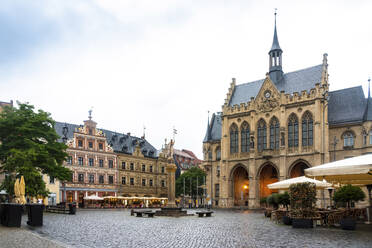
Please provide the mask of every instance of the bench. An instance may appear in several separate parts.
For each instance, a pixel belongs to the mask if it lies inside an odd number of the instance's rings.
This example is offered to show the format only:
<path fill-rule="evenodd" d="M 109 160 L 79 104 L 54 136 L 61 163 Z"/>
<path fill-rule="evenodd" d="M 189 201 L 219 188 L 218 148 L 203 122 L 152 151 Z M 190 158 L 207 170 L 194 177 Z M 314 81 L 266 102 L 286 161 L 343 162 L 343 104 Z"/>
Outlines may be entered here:
<path fill-rule="evenodd" d="M 134 216 L 132 215 L 136 214 L 136 217 L 143 217 L 143 214 L 147 215 L 147 217 L 152 217 L 150 218 L 154 217 L 155 213 L 155 212 L 150 211 L 146 210 L 131 210 L 131 215 Z"/>
<path fill-rule="evenodd" d="M 211 213 L 212 215 L 213 211 L 202 211 L 200 212 L 196 212 L 197 215 L 198 213 L 198 217 L 204 217 L 205 214 L 205 217 L 211 217 Z"/>

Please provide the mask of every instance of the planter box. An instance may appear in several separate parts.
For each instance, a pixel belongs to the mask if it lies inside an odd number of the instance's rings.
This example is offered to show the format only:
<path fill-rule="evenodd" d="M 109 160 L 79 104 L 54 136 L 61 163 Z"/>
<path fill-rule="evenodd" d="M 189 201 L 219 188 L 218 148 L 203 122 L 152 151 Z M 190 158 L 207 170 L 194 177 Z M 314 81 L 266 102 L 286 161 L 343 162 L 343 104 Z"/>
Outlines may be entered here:
<path fill-rule="evenodd" d="M 283 216 L 282 219 L 283 224 L 288 225 L 292 225 L 292 219 L 288 216 Z"/>
<path fill-rule="evenodd" d="M 343 230 L 355 230 L 356 228 L 356 221 L 354 219 L 350 218 L 344 218 L 346 219 L 341 219 L 340 221 L 340 225 Z"/>
<path fill-rule="evenodd" d="M 292 227 L 295 228 L 313 228 L 313 220 L 311 219 L 292 219 Z"/>
<path fill-rule="evenodd" d="M 8 203 L 6 204 L 2 204 L 1 209 L 2 207 L 1 224 L 8 227 L 20 227 L 21 225 L 22 212 L 23 208 L 21 204 L 16 204 Z"/>
<path fill-rule="evenodd" d="M 43 224 L 43 215 L 44 205 L 42 204 L 26 204 L 28 216 L 28 219 L 27 224 L 31 226 L 42 226 Z"/>

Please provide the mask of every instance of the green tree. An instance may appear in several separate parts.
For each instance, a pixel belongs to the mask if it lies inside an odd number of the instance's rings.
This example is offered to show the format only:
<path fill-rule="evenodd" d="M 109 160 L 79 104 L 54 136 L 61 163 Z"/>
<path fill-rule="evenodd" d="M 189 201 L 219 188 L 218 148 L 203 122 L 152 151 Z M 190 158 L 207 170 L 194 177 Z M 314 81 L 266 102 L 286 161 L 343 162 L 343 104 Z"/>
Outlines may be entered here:
<path fill-rule="evenodd" d="M 188 195 L 190 194 L 190 186 L 193 198 L 196 198 L 197 190 L 196 188 L 198 183 L 199 187 L 198 192 L 199 197 L 203 195 L 203 188 L 200 188 L 200 186 L 205 184 L 204 182 L 206 174 L 204 171 L 197 167 L 192 167 L 181 175 L 176 181 L 176 197 L 180 196 L 184 191 L 184 180 L 185 182 L 185 194 Z"/>
<path fill-rule="evenodd" d="M 338 202 L 347 203 L 348 208 L 350 208 L 352 202 L 357 202 L 365 199 L 366 195 L 365 194 L 360 187 L 350 185 L 346 185 L 336 190 L 333 197 L 335 202 Z"/>
<path fill-rule="evenodd" d="M 63 161 L 67 158 L 66 145 L 57 141 L 59 137 L 54 128 L 55 123 L 50 114 L 41 110 L 34 112 L 34 106 L 26 104 L 22 104 L 18 102 L 19 108 L 11 107 L 5 107 L 2 113 L 0 113 L 0 173 L 5 173 L 6 179 L 0 187 L 13 195 L 15 179 L 24 176 L 26 187 L 26 195 L 31 196 L 36 196 L 40 195 L 45 196 L 49 193 L 42 178 L 42 173 L 63 181 L 71 179 L 72 173 L 69 169 L 62 166 Z"/>

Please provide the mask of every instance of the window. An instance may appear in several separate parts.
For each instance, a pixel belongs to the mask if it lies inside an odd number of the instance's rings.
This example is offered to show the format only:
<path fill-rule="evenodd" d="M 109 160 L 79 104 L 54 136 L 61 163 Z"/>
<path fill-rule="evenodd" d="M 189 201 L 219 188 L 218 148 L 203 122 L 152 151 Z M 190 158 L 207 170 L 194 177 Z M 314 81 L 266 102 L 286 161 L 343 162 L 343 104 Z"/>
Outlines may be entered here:
<path fill-rule="evenodd" d="M 146 165 L 144 163 L 142 166 L 142 172 L 145 172 L 146 170 Z"/>
<path fill-rule="evenodd" d="M 241 152 L 249 152 L 250 140 L 250 130 L 249 126 L 247 122 L 244 122 L 241 127 Z"/>
<path fill-rule="evenodd" d="M 109 161 L 109 168 L 113 168 L 113 160 L 109 160 L 108 163 Z"/>
<path fill-rule="evenodd" d="M 149 170 L 151 172 L 153 172 L 153 167 L 154 166 L 150 165 Z"/>
<path fill-rule="evenodd" d="M 161 167 L 161 173 L 163 173 L 164 175 L 165 171 L 165 167 Z"/>
<path fill-rule="evenodd" d="M 149 186 L 152 187 L 153 185 L 153 180 L 151 178 L 149 181 Z"/>
<path fill-rule="evenodd" d="M 72 156 L 68 156 L 67 160 L 67 164 L 71 165 L 72 163 Z"/>
<path fill-rule="evenodd" d="M 275 117 L 274 116 L 271 120 L 270 125 L 270 149 L 276 150 L 279 149 L 279 122 L 277 118 Z"/>
<path fill-rule="evenodd" d="M 230 153 L 233 154 L 238 152 L 238 129 L 236 125 L 234 123 L 230 128 Z"/>
<path fill-rule="evenodd" d="M 146 186 L 146 179 L 142 179 L 142 186 Z"/>
<path fill-rule="evenodd" d="M 103 150 L 103 143 L 99 143 L 99 149 L 102 150 Z"/>
<path fill-rule="evenodd" d="M 165 187 L 165 181 L 163 180 L 161 180 L 161 187 Z"/>
<path fill-rule="evenodd" d="M 217 168 L 216 172 L 218 177 L 220 176 L 220 166 L 217 166 Z"/>
<path fill-rule="evenodd" d="M 221 158 L 221 150 L 219 146 L 216 150 L 216 159 L 218 162 Z"/>
<path fill-rule="evenodd" d="M 130 178 L 130 185 L 134 185 L 134 178 Z"/>
<path fill-rule="evenodd" d="M 91 134 L 93 133 L 91 128 L 88 129 L 89 135 L 93 135 Z"/>
<path fill-rule="evenodd" d="M 313 144 L 313 121 L 312 116 L 310 112 L 306 112 L 303 117 L 302 120 L 302 146 L 312 146 Z"/>
<path fill-rule="evenodd" d="M 370 130 L 369 135 L 369 144 L 372 145 L 372 130 Z"/>
<path fill-rule="evenodd" d="M 83 141 L 82 140 L 78 140 L 78 147 L 83 147 Z"/>
<path fill-rule="evenodd" d="M 211 160 L 212 160 L 212 151 L 210 150 L 208 150 L 208 159 Z M 183 161 L 185 160 L 184 158 Z"/>
<path fill-rule="evenodd" d="M 49 181 L 50 184 L 54 184 L 55 182 L 55 178 L 52 176 L 50 176 Z"/>
<path fill-rule="evenodd" d="M 89 158 L 89 166 L 94 166 L 94 159 L 93 158 Z"/>
<path fill-rule="evenodd" d="M 219 184 L 215 184 L 215 197 L 219 197 L 219 192 L 220 192 L 219 188 Z"/>
<path fill-rule="evenodd" d="M 84 182 L 84 174 L 79 173 L 78 176 L 78 182 Z"/>
<path fill-rule="evenodd" d="M 122 177 L 122 184 L 125 185 L 126 183 L 126 177 Z"/>
<path fill-rule="evenodd" d="M 113 184 L 114 180 L 114 176 L 111 175 L 109 176 L 108 177 L 109 184 Z"/>
<path fill-rule="evenodd" d="M 93 148 L 93 142 L 89 142 L 88 144 L 89 148 Z"/>
<path fill-rule="evenodd" d="M 267 133 L 266 127 L 266 123 L 262 118 L 258 123 L 258 134 L 257 138 L 258 140 L 258 151 L 260 151 L 260 152 L 267 148 L 267 136 L 266 131 Z"/>
<path fill-rule="evenodd" d="M 291 114 L 288 121 L 288 147 L 298 147 L 298 120 L 296 115 L 295 114 Z"/>
<path fill-rule="evenodd" d="M 130 170 L 132 170 L 133 172 L 134 168 L 134 163 L 130 163 Z"/>
<path fill-rule="evenodd" d="M 83 165 L 84 160 L 83 157 L 78 157 L 78 163 L 79 165 Z"/>
<path fill-rule="evenodd" d="M 102 184 L 104 183 L 104 175 L 99 175 L 99 183 Z"/>
<path fill-rule="evenodd" d="M 344 147 L 352 147 L 354 144 L 354 137 L 352 133 L 350 132 L 346 132 L 346 134 L 345 132 L 343 136 L 344 142 Z"/>
<path fill-rule="evenodd" d="M 103 159 L 99 159 L 99 167 L 104 167 L 104 163 Z"/>
<path fill-rule="evenodd" d="M 126 168 L 126 162 L 122 162 L 122 169 L 125 170 Z"/>
<path fill-rule="evenodd" d="M 89 174 L 89 183 L 94 183 L 94 174 Z"/>

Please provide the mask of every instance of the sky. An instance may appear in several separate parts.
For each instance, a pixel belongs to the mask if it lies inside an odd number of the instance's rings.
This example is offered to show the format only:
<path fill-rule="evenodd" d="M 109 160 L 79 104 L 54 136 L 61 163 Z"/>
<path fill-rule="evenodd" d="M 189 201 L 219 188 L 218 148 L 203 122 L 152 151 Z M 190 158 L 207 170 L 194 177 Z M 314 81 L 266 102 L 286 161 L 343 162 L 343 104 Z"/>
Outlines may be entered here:
<path fill-rule="evenodd" d="M 175 148 L 191 150 L 202 159 L 202 143 L 207 126 L 208 112 L 220 112 L 232 78 L 236 78 L 237 84 L 244 83 L 264 78 L 268 68 L 268 52 L 272 44 L 274 24 L 274 9 L 277 8 L 277 27 L 279 42 L 283 52 L 283 71 L 288 72 L 321 64 L 323 52 L 328 54 L 330 91 L 361 85 L 367 90 L 368 77 L 372 75 L 372 1 L 365 0 L 343 1 L 314 1 L 182 0 L 16 0 L 2 0 L 0 7 L 0 101 L 13 101 L 27 102 L 50 113 L 55 121 L 82 124 L 88 117 L 88 110 L 93 108 L 92 116 L 98 127 L 122 133 L 128 133 L 140 137 L 145 130 L 146 139 L 159 150 L 166 139 L 173 138 L 173 128 L 177 129 Z"/>

